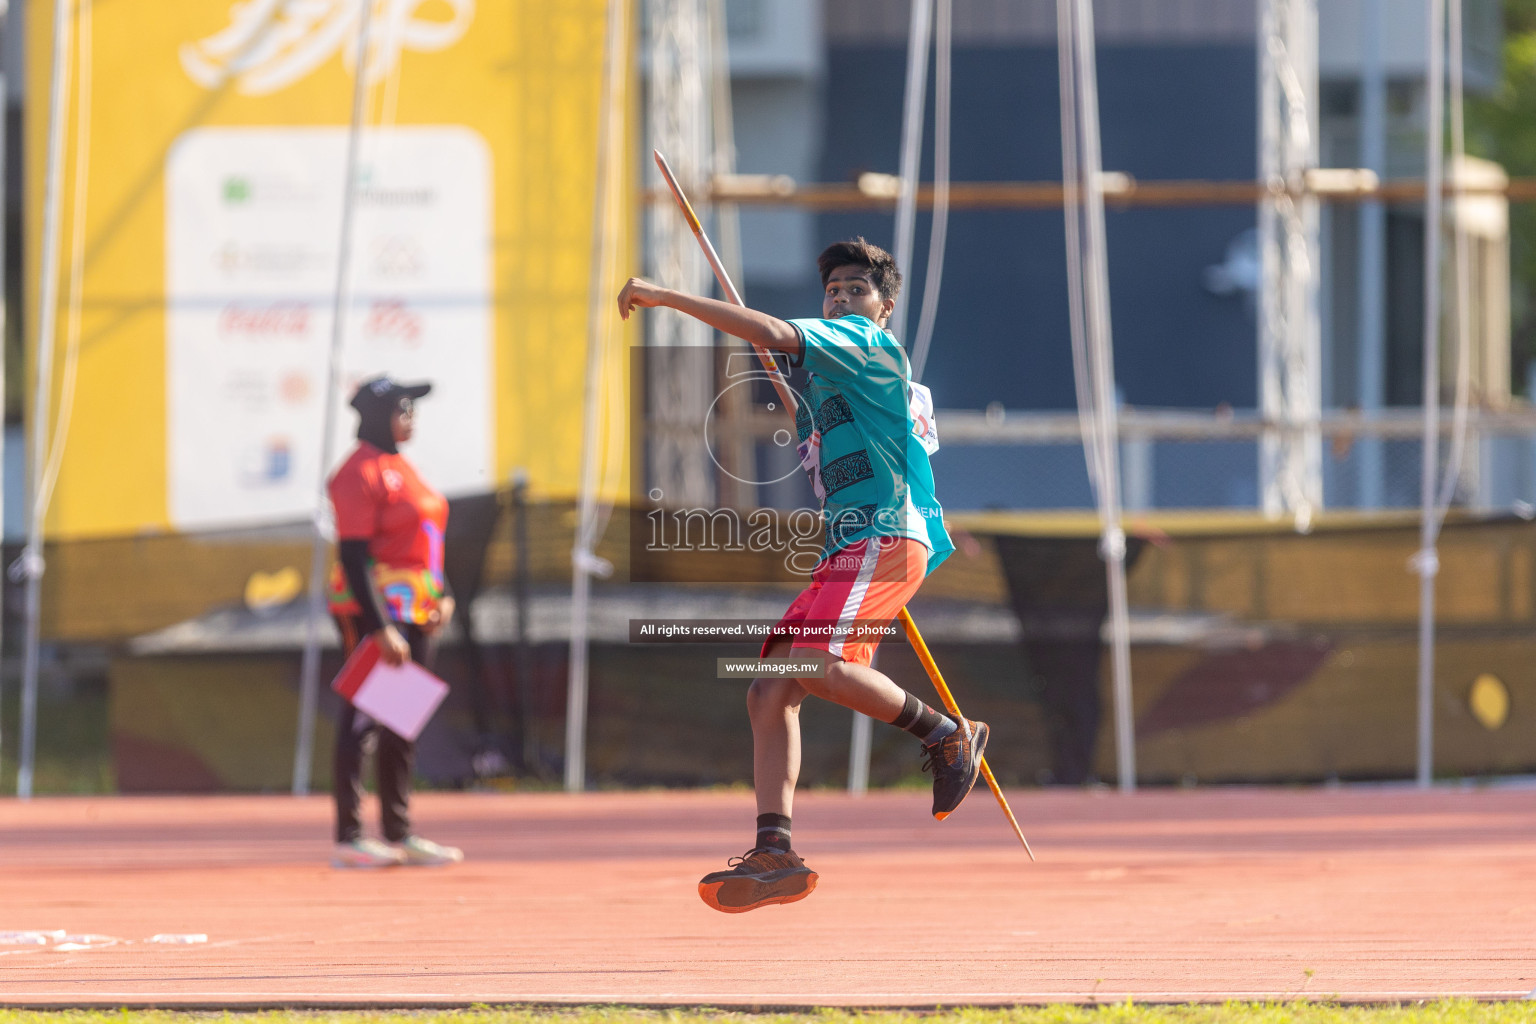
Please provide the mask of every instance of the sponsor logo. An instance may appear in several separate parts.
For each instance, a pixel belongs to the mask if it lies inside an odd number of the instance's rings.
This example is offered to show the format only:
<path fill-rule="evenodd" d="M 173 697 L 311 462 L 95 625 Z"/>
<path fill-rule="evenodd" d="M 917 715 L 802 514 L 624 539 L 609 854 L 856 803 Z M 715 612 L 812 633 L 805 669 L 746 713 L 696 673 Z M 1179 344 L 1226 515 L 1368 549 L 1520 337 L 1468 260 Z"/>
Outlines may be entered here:
<path fill-rule="evenodd" d="M 407 305 L 402 299 L 375 300 L 371 306 L 363 329 L 369 336 L 379 339 L 400 341 L 413 346 L 420 341 L 423 331 L 421 314 Z"/>
<path fill-rule="evenodd" d="M 310 310 L 303 304 L 277 304 L 258 306 L 229 304 L 220 312 L 218 324 L 221 337 L 238 336 L 248 338 L 300 338 L 307 333 L 310 323 Z"/>
<path fill-rule="evenodd" d="M 293 469 L 291 446 L 288 438 L 279 436 L 270 438 L 256 447 L 248 450 L 242 460 L 241 477 L 247 486 L 269 486 L 281 483 L 289 477 Z"/>
<path fill-rule="evenodd" d="M 280 394 L 284 401 L 291 405 L 301 405 L 308 401 L 313 391 L 311 381 L 308 375 L 299 371 L 292 371 L 281 376 L 278 387 Z"/>
<path fill-rule="evenodd" d="M 413 278 L 419 276 L 425 263 L 425 259 L 421 244 L 414 238 L 407 236 L 387 236 L 373 240 L 372 246 L 372 270 L 377 277 L 387 279 Z"/>
<path fill-rule="evenodd" d="M 265 372 L 255 369 L 234 369 L 229 372 L 222 384 L 221 403 L 225 409 L 253 412 L 266 412 L 271 406 L 271 379 Z"/>
<path fill-rule="evenodd" d="M 393 187 L 365 184 L 358 189 L 356 197 L 359 203 L 365 205 L 395 208 L 416 206 L 425 207 L 433 205 L 436 201 L 437 191 L 429 186 L 399 186 Z"/>
<path fill-rule="evenodd" d="M 372 2 L 367 80 L 376 83 L 392 73 L 404 51 L 434 52 L 446 49 L 462 39 L 474 15 L 474 0 L 236 0 L 229 5 L 229 25 L 209 37 L 181 46 L 179 54 L 183 69 L 192 80 L 207 89 L 219 89 L 233 78 L 237 91 L 246 95 L 265 95 L 279 91 L 309 75 L 340 52 L 349 73 L 358 68 L 357 38 L 364 3 Z"/>
<path fill-rule="evenodd" d="M 225 206 L 244 206 L 248 204 L 306 203 L 315 201 L 318 196 L 316 189 L 310 184 L 276 176 L 258 176 L 247 173 L 234 173 L 226 176 L 220 184 L 220 196 Z"/>
<path fill-rule="evenodd" d="M 245 245 L 230 240 L 213 252 L 212 261 L 217 269 L 228 275 L 249 274 L 260 276 L 289 278 L 327 264 L 321 253 L 300 244 L 260 243 Z"/>

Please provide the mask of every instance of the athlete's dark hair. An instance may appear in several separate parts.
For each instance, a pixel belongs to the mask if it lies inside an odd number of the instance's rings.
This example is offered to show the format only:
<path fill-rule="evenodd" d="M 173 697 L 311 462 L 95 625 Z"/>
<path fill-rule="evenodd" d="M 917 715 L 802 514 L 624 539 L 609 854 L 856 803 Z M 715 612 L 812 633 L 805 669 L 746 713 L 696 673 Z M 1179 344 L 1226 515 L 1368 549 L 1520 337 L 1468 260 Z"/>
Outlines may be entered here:
<path fill-rule="evenodd" d="M 868 269 L 871 283 L 883 299 L 896 299 L 901 287 L 902 278 L 893 256 L 883 249 L 868 242 L 861 236 L 854 239 L 835 243 L 827 247 L 819 256 L 817 261 L 822 283 L 824 287 L 830 274 L 839 267 L 854 265 Z"/>

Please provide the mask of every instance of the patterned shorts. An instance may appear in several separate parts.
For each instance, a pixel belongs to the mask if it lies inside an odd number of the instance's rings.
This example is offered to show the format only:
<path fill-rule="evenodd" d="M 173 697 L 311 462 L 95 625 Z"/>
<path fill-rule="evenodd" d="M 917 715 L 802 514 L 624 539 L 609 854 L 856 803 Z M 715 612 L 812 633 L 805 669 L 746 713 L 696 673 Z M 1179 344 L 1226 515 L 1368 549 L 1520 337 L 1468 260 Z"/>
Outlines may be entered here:
<path fill-rule="evenodd" d="M 837 551 L 815 568 L 810 585 L 794 600 L 762 646 L 762 656 L 767 657 L 770 646 L 779 638 L 791 636 L 793 649 L 814 649 L 853 664 L 868 665 L 883 634 L 877 630 L 887 626 L 921 586 L 926 572 L 928 550 L 921 542 L 905 537 L 878 537 L 861 540 Z"/>

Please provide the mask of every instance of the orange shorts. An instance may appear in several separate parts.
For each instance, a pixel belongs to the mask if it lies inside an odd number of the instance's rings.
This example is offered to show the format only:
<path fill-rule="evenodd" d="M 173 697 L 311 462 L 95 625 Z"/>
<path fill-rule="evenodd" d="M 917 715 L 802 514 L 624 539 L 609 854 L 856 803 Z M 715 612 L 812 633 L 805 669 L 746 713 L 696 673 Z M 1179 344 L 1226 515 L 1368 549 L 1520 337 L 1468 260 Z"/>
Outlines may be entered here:
<path fill-rule="evenodd" d="M 929 550 L 919 541 L 902 537 L 880 537 L 863 539 L 840 550 L 821 562 L 812 574 L 812 582 L 792 603 L 761 648 L 765 658 L 773 642 L 785 636 L 792 637 L 792 648 L 817 650 L 851 663 L 868 665 L 883 634 L 874 628 L 887 626 L 923 583 Z"/>

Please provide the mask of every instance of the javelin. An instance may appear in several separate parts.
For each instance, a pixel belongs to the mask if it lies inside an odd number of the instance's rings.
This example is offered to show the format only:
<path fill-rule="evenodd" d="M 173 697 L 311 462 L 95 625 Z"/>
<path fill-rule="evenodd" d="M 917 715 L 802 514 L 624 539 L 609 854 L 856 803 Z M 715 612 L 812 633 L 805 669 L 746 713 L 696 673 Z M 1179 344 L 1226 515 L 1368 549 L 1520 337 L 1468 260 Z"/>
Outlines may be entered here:
<path fill-rule="evenodd" d="M 654 159 L 723 290 L 731 303 L 740 306 L 745 305 L 697 216 L 660 151 L 653 150 Z M 754 343 L 749 343 L 768 373 L 785 409 L 793 419 L 798 405 L 774 359 L 765 350 Z"/>
<path fill-rule="evenodd" d="M 657 150 L 652 150 L 655 161 L 724 292 L 733 304 L 745 306 L 699 220 L 662 154 Z M 960 711 L 911 615 L 904 606 L 899 614 L 909 639 L 931 681 L 949 712 L 960 718 Z M 1004 814 L 1031 860 L 1036 860 L 995 777 L 983 755 L 980 759 L 980 770 Z M 797 405 L 774 361 L 761 346 L 751 345 L 771 377 L 775 388 L 788 411 L 793 415 Z"/>
<path fill-rule="evenodd" d="M 899 611 L 899 616 L 915 652 L 949 712 L 959 718 L 960 712 L 956 702 L 908 610 L 904 607 Z M 984 755 L 980 759 L 980 770 L 999 805 L 1031 860 L 1035 860 L 1033 853 Z"/>

